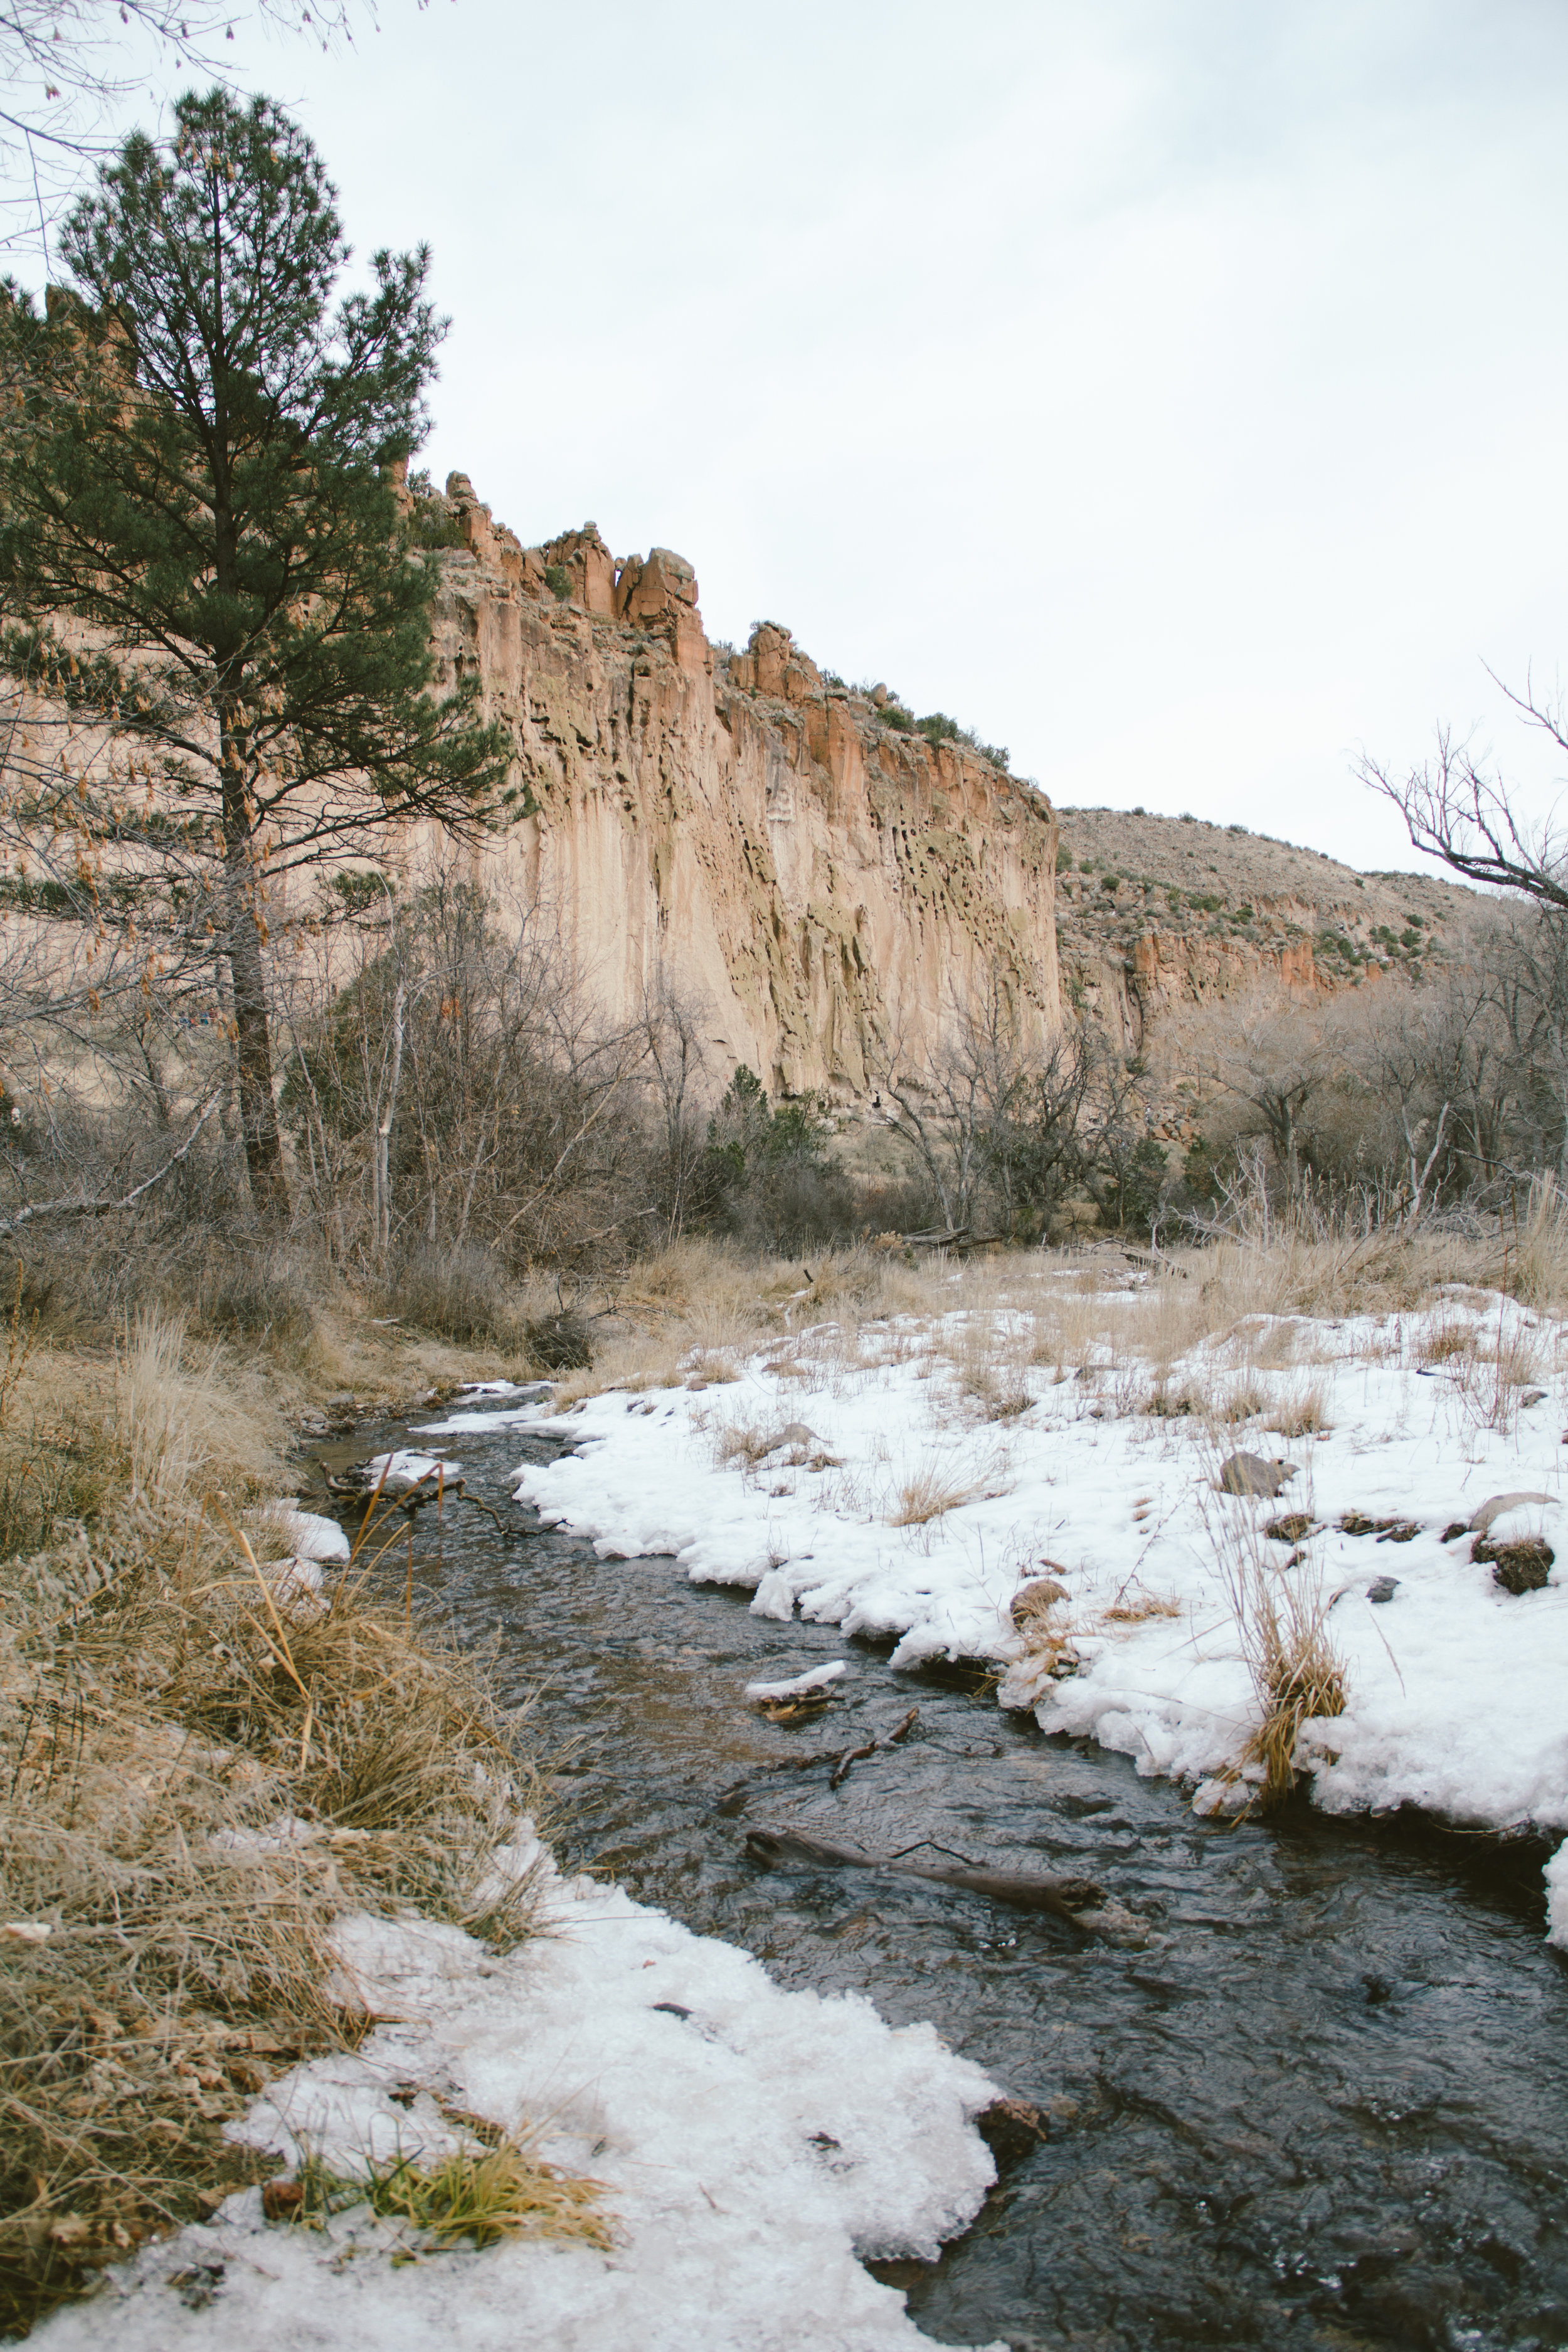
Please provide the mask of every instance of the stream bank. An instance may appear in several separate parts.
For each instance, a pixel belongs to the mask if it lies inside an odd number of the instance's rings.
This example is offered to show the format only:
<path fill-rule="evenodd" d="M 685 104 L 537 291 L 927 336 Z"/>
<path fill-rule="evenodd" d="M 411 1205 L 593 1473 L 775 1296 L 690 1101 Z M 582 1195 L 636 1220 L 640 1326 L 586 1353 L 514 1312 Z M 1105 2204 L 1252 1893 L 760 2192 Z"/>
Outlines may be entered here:
<path fill-rule="evenodd" d="M 460 1502 L 415 1522 L 416 1590 L 468 1643 L 494 1643 L 507 1696 L 531 1701 L 540 1749 L 558 1758 L 555 1836 L 564 1862 L 614 1874 L 637 1899 L 756 1955 L 781 1986 L 864 1992 L 890 2023 L 930 2020 L 953 2048 L 1049 2116 L 1047 2138 L 1009 2172 L 973 2228 L 937 2260 L 892 2272 L 921 2328 L 942 2341 L 1080 2352 L 1202 2346 L 1512 2352 L 1568 2344 L 1568 1969 L 1543 1943 L 1539 1853 L 1405 1822 L 1328 1819 L 1303 1807 L 1236 1826 L 1197 1820 L 1169 1784 L 1138 1778 L 1127 1759 L 1001 1712 L 970 1671 L 935 1664 L 894 1674 L 885 1643 L 844 1639 L 834 1625 L 769 1623 L 732 1591 L 691 1585 L 669 1559 L 607 1560 L 510 1501 L 510 1472 L 560 1451 L 560 1440 L 512 1429 L 465 1433 L 458 1446 L 470 1491 L 500 1522 Z M 871 1874 L 763 1869 L 745 1857 L 745 1829 L 768 1821 L 886 1853 L 929 1840 L 973 1863 L 1088 1874 L 1147 1919 L 1143 1951 L 1086 1945 L 1063 1926 L 937 1886 Z M 850 1665 L 826 1718 L 771 1726 L 741 1696 L 747 1681 L 843 1656 Z M 913 1704 L 921 1716 L 904 1742 L 864 1760 L 832 1791 L 826 1765 L 799 1763 L 889 1732 Z M 363 1429 L 341 1458 L 405 1439 L 407 1423 Z"/>

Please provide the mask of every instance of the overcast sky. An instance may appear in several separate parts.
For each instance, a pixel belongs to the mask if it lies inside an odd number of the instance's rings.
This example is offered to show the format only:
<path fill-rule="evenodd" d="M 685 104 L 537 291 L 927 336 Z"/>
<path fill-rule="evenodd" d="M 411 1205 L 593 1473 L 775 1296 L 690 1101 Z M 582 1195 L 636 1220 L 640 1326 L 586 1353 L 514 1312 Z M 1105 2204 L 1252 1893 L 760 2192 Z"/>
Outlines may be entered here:
<path fill-rule="evenodd" d="M 300 115 L 327 157 L 357 247 L 430 242 L 437 300 L 451 316 L 427 459 L 438 480 L 454 467 L 527 542 L 595 518 L 617 555 L 662 542 L 693 562 L 709 635 L 742 642 L 754 618 L 783 621 L 820 664 L 972 724 L 1064 804 L 1109 803 L 1240 821 L 1369 866 L 1415 863 L 1394 816 L 1350 778 L 1360 746 L 1395 764 L 1423 757 L 1439 716 L 1480 731 L 1542 807 L 1555 772 L 1501 715 L 1483 667 L 1551 684 L 1568 648 L 1564 572 L 1568 311 L 1561 296 L 1568 169 L 1568 8 L 1555 0 L 800 0 L 787 10 L 735 0 L 382 0 L 382 26 L 340 57 L 253 40 L 254 78 Z"/>

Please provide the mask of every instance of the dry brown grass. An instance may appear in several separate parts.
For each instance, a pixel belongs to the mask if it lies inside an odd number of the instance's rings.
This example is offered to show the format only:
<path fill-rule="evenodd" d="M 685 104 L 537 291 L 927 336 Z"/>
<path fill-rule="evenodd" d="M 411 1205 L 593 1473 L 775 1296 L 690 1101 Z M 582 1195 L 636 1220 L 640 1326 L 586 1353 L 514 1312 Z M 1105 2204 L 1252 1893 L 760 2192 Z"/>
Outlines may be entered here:
<path fill-rule="evenodd" d="M 926 1525 L 973 1500 L 980 1490 L 973 1482 L 957 1484 L 938 1466 L 931 1466 L 916 1473 L 899 1486 L 894 1505 L 887 1516 L 888 1525 L 903 1528 Z"/>
<path fill-rule="evenodd" d="M 747 1469 L 753 1468 L 773 1450 L 779 1443 L 775 1425 L 749 1419 L 730 1423 L 721 1423 L 711 1429 L 715 1457 L 721 1465 L 739 1460 Z"/>
<path fill-rule="evenodd" d="M 1270 1400 L 1267 1388 L 1252 1374 L 1248 1373 L 1226 1384 L 1215 1400 L 1213 1410 L 1215 1419 L 1227 1424 L 1237 1424 L 1261 1417 L 1268 1409 Z"/>
<path fill-rule="evenodd" d="M 1101 1612 L 1101 1622 L 1114 1626 L 1130 1626 L 1147 1622 L 1154 1618 L 1177 1618 L 1183 1613 L 1183 1603 L 1173 1596 L 1145 1593 L 1121 1600 Z"/>
<path fill-rule="evenodd" d="M 1424 1365 L 1436 1366 L 1472 1353 L 1474 1346 L 1474 1326 L 1459 1318 L 1447 1316 L 1431 1324 L 1420 1336 L 1415 1350 L 1418 1361 Z"/>
<path fill-rule="evenodd" d="M 284 1483 L 279 1465 L 213 1356 L 182 1357 L 177 1329 L 142 1318 L 86 1396 L 98 1454 L 89 1516 L 44 1549 L 9 1564 L 0 1650 L 0 1918 L 8 1924 L 0 1974 L 0 2324 L 22 2328 L 96 2263 L 214 2201 L 237 2178 L 220 2127 L 280 2065 L 363 2030 L 328 1998 L 327 1929 L 343 1906 L 416 1906 L 500 1938 L 527 1932 L 531 1890 L 498 1875 L 494 1861 L 524 1797 L 510 1730 L 466 1660 L 370 1597 L 374 1535 L 322 1610 L 292 1612 L 235 1525 L 243 1498 Z"/>
<path fill-rule="evenodd" d="M 473 2133 L 478 2142 L 426 2164 L 407 2156 L 367 2164 L 362 2177 L 339 2176 L 314 2158 L 300 2166 L 293 2180 L 270 2194 L 277 2218 L 309 2227 L 344 2209 L 367 2206 L 377 2217 L 405 2224 L 430 2248 L 447 2247 L 465 2238 L 477 2247 L 523 2237 L 584 2243 L 610 2253 L 616 2244 L 616 2228 L 603 2207 L 604 2185 L 594 2179 L 571 2174 L 542 2158 L 527 2136 L 502 2134 L 472 2116 L 448 2116 Z"/>
<path fill-rule="evenodd" d="M 1321 1382 L 1309 1382 L 1274 1402 L 1265 1423 L 1270 1433 L 1293 1440 L 1327 1433 L 1332 1426 L 1328 1418 L 1327 1398 Z"/>
<path fill-rule="evenodd" d="M 1519 1216 L 1477 1234 L 1314 1221 L 1166 1251 L 1151 1278 L 1131 1271 L 1118 1244 L 1066 1252 L 1032 1251 L 955 1262 L 933 1252 L 914 1265 L 874 1244 L 814 1257 L 810 1265 L 753 1258 L 724 1244 L 684 1240 L 634 1268 L 616 1290 L 592 1368 L 566 1375 L 557 1392 L 562 1406 L 603 1391 L 721 1381 L 748 1359 L 769 1354 L 781 1377 L 820 1378 L 829 1363 L 847 1377 L 874 1364 L 867 1337 L 902 1318 L 920 1327 L 936 1360 L 953 1364 L 960 1391 L 986 1416 L 1005 1419 L 1026 1409 L 1028 1367 L 1047 1367 L 1058 1381 L 1090 1363 L 1112 1397 L 1131 1398 L 1133 1375 L 1152 1382 L 1150 1410 L 1247 1416 L 1268 1414 L 1275 1391 L 1259 1375 L 1300 1365 L 1310 1338 L 1300 1318 L 1405 1313 L 1430 1307 L 1447 1284 L 1505 1285 L 1539 1303 L 1568 1304 L 1568 1211 L 1553 1191 L 1537 1189 Z M 1315 1392 L 1310 1381 L 1280 1408 L 1305 1435 L 1315 1431 Z M 1220 1359 L 1211 1375 L 1173 1370 L 1202 1344 Z"/>
<path fill-rule="evenodd" d="M 736 1379 L 746 1359 L 784 1343 L 781 1371 L 800 1357 L 802 1376 L 816 1376 L 826 1357 L 852 1356 L 863 1327 L 903 1314 L 929 1314 L 936 1307 L 937 1289 L 927 1269 L 912 1269 L 870 1247 L 815 1255 L 810 1271 L 793 1262 L 755 1258 L 722 1244 L 691 1240 L 679 1242 L 636 1267 L 614 1294 L 614 1319 L 589 1368 L 568 1375 L 558 1386 L 557 1402 L 563 1406 L 607 1391 L 711 1385 Z M 824 1346 L 824 1326 L 831 1326 L 830 1345 Z"/>
<path fill-rule="evenodd" d="M 1259 1721 L 1247 1740 L 1232 1779 L 1240 1780 L 1248 1766 L 1261 1768 L 1261 1780 L 1249 1810 L 1271 1811 L 1290 1796 L 1296 1783 L 1296 1757 L 1301 1728 L 1308 1721 L 1343 1714 L 1346 1701 L 1344 1667 L 1328 1635 L 1328 1601 L 1317 1568 L 1303 1562 L 1298 1571 L 1278 1567 L 1265 1555 L 1255 1514 L 1242 1504 L 1231 1518 L 1209 1520 L 1209 1530 L 1259 1710 Z"/>

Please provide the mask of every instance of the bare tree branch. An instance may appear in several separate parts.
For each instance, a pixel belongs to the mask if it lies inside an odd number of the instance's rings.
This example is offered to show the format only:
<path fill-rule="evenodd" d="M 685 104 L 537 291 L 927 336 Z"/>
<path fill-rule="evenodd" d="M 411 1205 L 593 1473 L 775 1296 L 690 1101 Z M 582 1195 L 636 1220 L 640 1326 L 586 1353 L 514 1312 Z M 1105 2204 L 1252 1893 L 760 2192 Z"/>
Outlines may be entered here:
<path fill-rule="evenodd" d="M 37 243 L 47 250 L 48 231 L 87 166 L 112 151 L 108 128 L 111 109 L 143 82 L 151 65 L 174 63 L 195 76 L 230 84 L 235 78 L 226 52 L 234 39 L 235 8 L 212 0 L 0 0 L 0 79 L 6 100 L 0 110 L 0 250 Z M 375 26 L 375 0 L 250 0 L 247 13 L 271 28 L 314 37 L 329 50 L 337 39 L 352 40 L 354 20 L 362 12 Z"/>
<path fill-rule="evenodd" d="M 46 1217 L 97 1217 L 129 1208 L 163 1181 L 185 1159 L 204 1126 L 218 1107 L 220 1097 L 215 1095 L 202 1109 L 184 1141 L 154 1173 L 119 1198 L 86 1200 L 79 1196 L 29 1204 L 0 1223 L 0 1237 L 9 1235 L 32 1220 Z"/>
<path fill-rule="evenodd" d="M 1501 775 L 1477 763 L 1468 742 L 1456 742 L 1450 729 L 1437 730 L 1436 757 L 1400 778 L 1367 756 L 1355 765 L 1358 777 L 1398 809 L 1414 845 L 1435 856 L 1471 882 L 1518 892 L 1544 905 L 1568 908 L 1568 845 L 1553 814 L 1532 827 L 1520 819 Z M 1522 694 L 1495 681 L 1523 719 L 1568 751 L 1568 720 L 1560 703 L 1539 699 L 1528 676 Z"/>

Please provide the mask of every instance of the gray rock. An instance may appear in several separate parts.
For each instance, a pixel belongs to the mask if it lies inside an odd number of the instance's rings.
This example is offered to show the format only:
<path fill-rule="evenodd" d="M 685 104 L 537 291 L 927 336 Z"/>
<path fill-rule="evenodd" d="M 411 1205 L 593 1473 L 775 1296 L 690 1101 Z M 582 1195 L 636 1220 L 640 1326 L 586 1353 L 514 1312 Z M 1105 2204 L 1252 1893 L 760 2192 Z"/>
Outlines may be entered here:
<path fill-rule="evenodd" d="M 802 1422 L 795 1421 L 783 1425 L 767 1451 L 773 1452 L 784 1446 L 821 1445 L 823 1442 L 819 1435 Z"/>
<path fill-rule="evenodd" d="M 1497 1517 L 1512 1509 L 1530 1505 L 1546 1506 L 1552 1503 L 1555 1498 L 1541 1491 L 1516 1491 L 1493 1496 L 1480 1505 L 1468 1523 L 1468 1531 L 1484 1536 Z"/>
<path fill-rule="evenodd" d="M 1379 1577 L 1366 1591 L 1366 1600 L 1375 1604 L 1384 1604 L 1391 1601 L 1399 1588 L 1400 1580 L 1388 1576 Z"/>
<path fill-rule="evenodd" d="M 1228 1457 L 1221 1466 L 1217 1484 L 1221 1491 L 1235 1496 L 1258 1496 L 1272 1499 L 1277 1498 L 1287 1481 L 1298 1475 L 1298 1467 L 1280 1459 L 1268 1460 L 1252 1454 L 1238 1452 Z"/>

